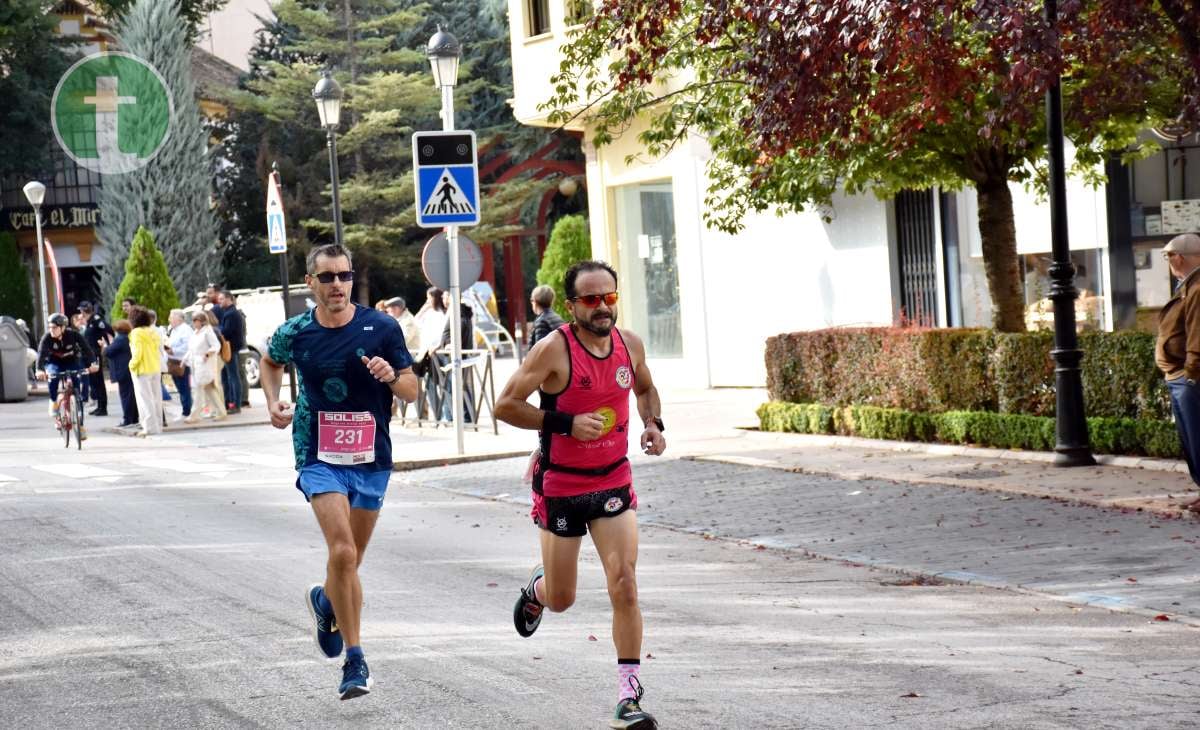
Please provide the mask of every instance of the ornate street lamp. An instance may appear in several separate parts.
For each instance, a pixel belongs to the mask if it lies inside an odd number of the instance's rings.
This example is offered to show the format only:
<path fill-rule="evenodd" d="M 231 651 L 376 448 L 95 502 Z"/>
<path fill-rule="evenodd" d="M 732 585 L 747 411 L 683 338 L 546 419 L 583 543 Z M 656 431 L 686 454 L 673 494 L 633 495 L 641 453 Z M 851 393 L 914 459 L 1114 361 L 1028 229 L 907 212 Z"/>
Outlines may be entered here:
<path fill-rule="evenodd" d="M 322 78 L 311 93 L 316 103 L 321 124 L 327 132 L 327 147 L 329 151 L 333 214 L 335 225 L 335 243 L 343 244 L 342 219 L 340 210 L 339 177 L 337 161 L 336 130 L 340 121 L 340 112 L 343 92 L 339 84 L 333 79 L 329 70 L 325 70 Z"/>
<path fill-rule="evenodd" d="M 24 186 L 23 191 L 34 210 L 36 227 L 38 263 L 38 277 L 40 284 L 40 291 L 42 322 L 41 333 L 48 332 L 48 304 L 44 257 L 44 243 L 40 210 L 43 203 L 46 189 L 45 185 L 37 181 L 31 181 Z"/>

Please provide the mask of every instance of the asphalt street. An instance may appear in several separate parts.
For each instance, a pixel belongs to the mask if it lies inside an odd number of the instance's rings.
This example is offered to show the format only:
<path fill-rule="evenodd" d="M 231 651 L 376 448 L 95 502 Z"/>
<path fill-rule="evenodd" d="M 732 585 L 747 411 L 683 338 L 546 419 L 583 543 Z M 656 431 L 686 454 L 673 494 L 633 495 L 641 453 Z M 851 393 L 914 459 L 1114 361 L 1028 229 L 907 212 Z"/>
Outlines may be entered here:
<path fill-rule="evenodd" d="M 96 434 L 81 451 L 63 450 L 33 405 L 0 406 L 0 656 L 0 727 L 43 728 L 175 727 L 601 728 L 616 699 L 607 599 L 598 562 L 585 542 L 578 602 L 567 614 L 548 616 L 532 639 L 519 638 L 511 625 L 511 603 L 537 557 L 536 534 L 521 503 L 520 459 L 396 474 L 364 567 L 364 646 L 377 682 L 371 696 L 345 703 L 335 699 L 338 666 L 318 658 L 301 598 L 305 587 L 323 576 L 324 546 L 310 512 L 293 485 L 287 434 L 260 426 L 189 432 L 142 440 Z M 1076 605 L 1039 595 L 907 577 L 889 570 L 805 555 L 806 544 L 844 536 L 833 494 L 865 489 L 861 483 L 672 459 L 635 464 L 643 496 L 640 586 L 645 615 L 644 704 L 668 728 L 1183 728 L 1197 725 L 1197 627 L 1137 614 Z M 924 549 L 977 572 L 962 544 L 925 529 Z M 917 535 L 883 544 L 868 556 L 902 563 L 922 549 Z M 862 513 L 903 522 L 916 519 L 875 494 Z M 949 494 L 914 503 L 930 522 L 955 501 Z M 809 521 L 789 517 L 809 508 Z M 1030 499 L 1025 511 L 1049 505 Z"/>

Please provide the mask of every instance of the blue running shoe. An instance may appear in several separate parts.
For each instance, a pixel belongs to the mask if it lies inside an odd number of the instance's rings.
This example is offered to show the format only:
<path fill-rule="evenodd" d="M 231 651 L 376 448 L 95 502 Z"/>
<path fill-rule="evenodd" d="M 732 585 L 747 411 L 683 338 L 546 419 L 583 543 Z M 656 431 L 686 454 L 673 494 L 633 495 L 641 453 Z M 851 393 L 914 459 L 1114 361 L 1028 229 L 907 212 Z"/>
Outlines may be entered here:
<path fill-rule="evenodd" d="M 316 625 L 315 638 L 317 645 L 323 656 L 329 659 L 336 659 L 343 653 L 343 640 L 338 628 L 333 612 L 326 613 L 321 609 L 320 600 L 324 592 L 322 584 L 314 584 L 307 589 L 305 595 L 305 603 Z"/>
<path fill-rule="evenodd" d="M 339 688 L 339 695 L 341 700 L 346 700 L 369 694 L 372 683 L 368 666 L 364 658 L 360 656 L 355 656 L 347 660 L 343 665 L 343 679 Z"/>

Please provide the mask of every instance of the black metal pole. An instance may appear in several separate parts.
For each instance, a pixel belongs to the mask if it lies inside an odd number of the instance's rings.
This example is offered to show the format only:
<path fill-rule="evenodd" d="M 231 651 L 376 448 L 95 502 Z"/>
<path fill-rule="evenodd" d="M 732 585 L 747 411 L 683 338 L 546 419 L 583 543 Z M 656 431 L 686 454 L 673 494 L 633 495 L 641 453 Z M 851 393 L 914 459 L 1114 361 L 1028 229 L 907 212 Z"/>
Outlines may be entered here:
<path fill-rule="evenodd" d="M 1075 304 L 1078 292 L 1073 283 L 1076 271 L 1070 259 L 1066 203 L 1065 164 L 1060 77 L 1054 76 L 1046 96 L 1046 109 L 1050 172 L 1049 198 L 1051 209 L 1051 224 L 1053 261 L 1049 272 L 1052 280 L 1050 295 L 1054 305 L 1054 347 L 1051 354 L 1056 364 L 1056 466 L 1086 466 L 1095 464 L 1090 447 L 1086 421 L 1080 364 L 1084 353 L 1079 349 L 1076 331 Z M 1045 18 L 1053 30 L 1057 21 L 1057 0 L 1045 0 Z"/>
<path fill-rule="evenodd" d="M 335 227 L 335 242 L 339 245 L 343 244 L 342 221 L 340 209 L 339 186 L 339 177 L 337 159 L 336 134 L 334 130 L 331 126 L 327 131 L 327 145 L 329 150 L 332 192 L 332 204 Z"/>

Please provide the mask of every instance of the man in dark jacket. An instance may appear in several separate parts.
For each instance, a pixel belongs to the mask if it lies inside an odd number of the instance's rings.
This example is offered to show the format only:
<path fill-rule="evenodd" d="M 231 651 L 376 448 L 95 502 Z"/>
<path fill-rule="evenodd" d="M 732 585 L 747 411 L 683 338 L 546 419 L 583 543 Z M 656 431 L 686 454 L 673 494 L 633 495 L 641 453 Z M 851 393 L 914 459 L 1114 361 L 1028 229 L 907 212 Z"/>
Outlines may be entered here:
<path fill-rule="evenodd" d="M 1200 236 L 1190 233 L 1174 237 L 1163 251 L 1173 275 L 1179 280 L 1174 295 L 1159 313 L 1159 328 L 1156 346 L 1156 364 L 1164 374 L 1182 447 L 1193 481 L 1200 486 L 1200 368 L 1200 273 Z M 1184 506 L 1189 510 L 1200 513 L 1200 498 Z"/>
<path fill-rule="evenodd" d="M 83 335 L 89 346 L 98 354 L 102 353 L 115 336 L 112 328 L 102 315 L 95 311 L 95 306 L 89 301 L 85 300 L 79 303 L 79 311 L 86 320 Z M 107 392 L 104 379 L 103 368 L 103 358 L 98 358 L 99 370 L 89 375 L 90 393 L 96 405 L 88 414 L 95 416 L 107 416 Z"/>
<path fill-rule="evenodd" d="M 138 426 L 138 415 L 132 378 L 128 367 L 132 356 L 129 340 L 129 334 L 132 330 L 129 320 L 120 320 L 115 323 L 115 336 L 111 344 L 104 349 L 104 356 L 109 360 L 110 379 L 117 384 L 122 408 L 122 420 L 119 426 Z"/>
<path fill-rule="evenodd" d="M 227 403 L 227 413 L 238 413 L 244 404 L 245 389 L 242 376 L 243 369 L 239 353 L 246 345 L 244 314 L 236 307 L 236 298 L 227 290 L 222 290 L 219 295 L 220 317 L 220 327 L 222 334 L 229 343 L 232 357 L 222 370 L 222 382 Z"/>
<path fill-rule="evenodd" d="M 529 343 L 530 350 L 539 341 L 564 324 L 564 320 L 553 310 L 555 295 L 553 288 L 544 284 L 535 288 L 531 294 L 531 304 L 536 317 L 530 330 Z"/>

